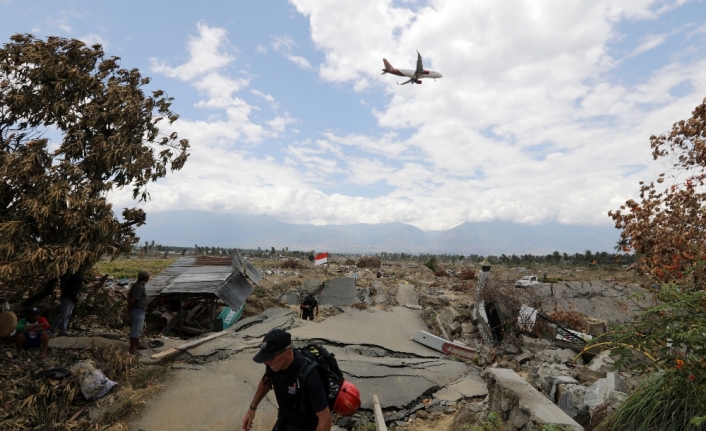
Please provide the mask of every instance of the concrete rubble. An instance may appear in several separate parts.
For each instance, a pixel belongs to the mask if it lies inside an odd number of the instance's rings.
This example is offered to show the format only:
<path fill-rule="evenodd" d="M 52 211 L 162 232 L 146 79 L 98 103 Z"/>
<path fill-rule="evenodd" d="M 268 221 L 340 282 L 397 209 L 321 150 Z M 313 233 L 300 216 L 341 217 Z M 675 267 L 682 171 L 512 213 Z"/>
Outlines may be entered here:
<path fill-rule="evenodd" d="M 544 325 L 544 332 L 508 334 L 499 339 L 487 319 L 481 326 L 478 315 L 504 320 L 517 318 L 507 306 L 490 302 L 475 310 L 469 295 L 438 288 L 428 282 L 412 283 L 389 279 L 366 280 L 364 270 L 362 278 L 303 279 L 295 286 L 286 283 L 276 294 L 281 306 L 241 320 L 227 330 L 228 334 L 181 353 L 163 392 L 148 400 L 144 413 L 130 424 L 131 429 L 160 430 L 162 418 L 170 417 L 170 430 L 188 430 L 201 428 L 200 418 L 209 417 L 209 430 L 237 429 L 264 369 L 251 361 L 262 338 L 272 328 L 281 328 L 292 332 L 295 348 L 312 343 L 322 344 L 335 355 L 346 378 L 359 387 L 363 406 L 355 415 L 336 419 L 337 425 L 349 430 L 372 422 L 373 394 L 378 396 L 388 428 L 405 430 L 415 421 L 465 412 L 475 420 L 481 420 L 490 412 L 500 413 L 508 430 L 534 430 L 538 425 L 553 424 L 579 431 L 589 426 L 591 411 L 606 403 L 615 408 L 627 395 L 629 388 L 624 379 L 614 372 L 612 359 L 605 353 L 596 356 L 590 364 L 584 365 L 593 355 L 577 356 L 582 347 L 557 339 L 551 324 Z M 599 336 L 614 323 L 628 320 L 637 303 L 630 305 L 629 295 L 636 292 L 636 287 L 608 281 L 538 284 L 518 291 L 516 300 L 523 304 L 542 304 L 544 310 L 577 310 L 588 316 L 585 331 Z M 475 354 L 462 358 L 444 353 L 411 340 L 417 331 L 427 331 Z M 300 320 L 296 311 L 298 302 L 306 294 L 314 294 L 323 310 L 334 310 L 313 322 Z M 271 429 L 276 415 L 276 403 L 272 393 L 258 407 L 255 429 Z M 204 397 L 206 392 L 220 395 Z M 486 274 L 485 284 L 492 286 Z"/>

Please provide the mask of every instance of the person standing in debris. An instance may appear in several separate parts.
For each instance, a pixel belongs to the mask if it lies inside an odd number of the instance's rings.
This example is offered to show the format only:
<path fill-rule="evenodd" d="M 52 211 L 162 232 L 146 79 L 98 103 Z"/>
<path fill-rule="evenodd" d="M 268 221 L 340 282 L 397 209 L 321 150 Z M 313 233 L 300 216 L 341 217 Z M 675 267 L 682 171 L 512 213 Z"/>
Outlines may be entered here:
<path fill-rule="evenodd" d="M 60 278 L 60 288 L 61 292 L 60 299 L 60 311 L 52 326 L 51 331 L 59 336 L 64 336 L 68 335 L 67 330 L 68 324 L 74 308 L 79 302 L 78 295 L 85 282 L 84 276 L 82 272 L 78 272 L 74 274 L 68 274 Z"/>
<path fill-rule="evenodd" d="M 305 320 L 309 320 L 314 321 L 316 313 L 317 317 L 319 312 L 318 303 L 313 294 L 308 294 L 304 299 L 300 305 L 302 312 L 302 318 Z"/>
<path fill-rule="evenodd" d="M 49 338 L 49 332 L 50 326 L 46 318 L 40 316 L 39 310 L 35 307 L 31 307 L 25 313 L 26 317 L 17 322 L 15 340 L 18 352 L 22 352 L 23 349 L 38 347 L 42 346 L 42 351 L 38 357 L 40 359 L 45 358 L 47 354 Z"/>
<path fill-rule="evenodd" d="M 258 405 L 270 389 L 274 389 L 276 399 L 279 407 L 277 421 L 272 431 L 330 431 L 332 424 L 332 419 L 323 385 L 317 372 L 311 372 L 304 381 L 299 382 L 299 372 L 308 362 L 300 352 L 292 348 L 291 341 L 291 334 L 277 327 L 265 335 L 259 351 L 253 358 L 254 362 L 266 364 L 266 373 L 259 382 L 255 395 L 242 421 L 242 427 L 244 431 L 251 431 Z"/>
<path fill-rule="evenodd" d="M 131 329 L 129 334 L 130 342 L 130 346 L 129 353 L 133 354 L 137 354 L 137 350 L 145 349 L 146 347 L 140 344 L 140 337 L 144 326 L 147 304 L 147 298 L 145 284 L 150 280 L 150 274 L 143 270 L 138 273 L 137 281 L 131 287 L 128 293 L 127 311 L 130 318 Z"/>

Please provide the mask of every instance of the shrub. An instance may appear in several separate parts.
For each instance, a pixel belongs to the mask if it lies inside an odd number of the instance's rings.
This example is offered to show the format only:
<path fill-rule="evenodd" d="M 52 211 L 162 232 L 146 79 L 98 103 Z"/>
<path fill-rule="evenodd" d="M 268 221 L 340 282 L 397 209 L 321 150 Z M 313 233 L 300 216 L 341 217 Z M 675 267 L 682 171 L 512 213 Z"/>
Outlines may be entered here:
<path fill-rule="evenodd" d="M 438 277 L 449 277 L 449 275 L 443 267 L 438 267 L 436 271 L 434 271 L 434 275 Z"/>
<path fill-rule="evenodd" d="M 305 269 L 307 266 L 303 264 L 299 261 L 292 258 L 291 258 L 284 261 L 279 266 L 283 269 Z"/>
<path fill-rule="evenodd" d="M 425 266 L 431 270 L 432 272 L 436 272 L 438 268 L 439 264 L 438 259 L 434 256 L 433 255 L 425 264 Z"/>
<path fill-rule="evenodd" d="M 356 265 L 356 261 L 355 260 L 351 258 L 347 258 L 344 263 L 344 265 Z"/>
<path fill-rule="evenodd" d="M 361 268 L 379 268 L 381 265 L 381 261 L 379 258 L 375 257 L 361 257 L 356 265 Z"/>
<path fill-rule="evenodd" d="M 461 272 L 460 276 L 461 280 L 476 280 L 477 276 L 476 272 L 472 269 L 466 269 Z"/>

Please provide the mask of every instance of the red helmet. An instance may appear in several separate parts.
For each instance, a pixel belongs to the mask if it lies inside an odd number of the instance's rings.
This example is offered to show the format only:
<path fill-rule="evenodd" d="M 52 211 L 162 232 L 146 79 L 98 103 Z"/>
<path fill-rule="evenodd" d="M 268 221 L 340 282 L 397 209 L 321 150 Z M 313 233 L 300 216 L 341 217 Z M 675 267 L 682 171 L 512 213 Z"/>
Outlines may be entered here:
<path fill-rule="evenodd" d="M 333 412 L 348 416 L 352 415 L 361 405 L 360 394 L 358 388 L 353 384 L 346 380 L 344 380 L 333 407 Z"/>

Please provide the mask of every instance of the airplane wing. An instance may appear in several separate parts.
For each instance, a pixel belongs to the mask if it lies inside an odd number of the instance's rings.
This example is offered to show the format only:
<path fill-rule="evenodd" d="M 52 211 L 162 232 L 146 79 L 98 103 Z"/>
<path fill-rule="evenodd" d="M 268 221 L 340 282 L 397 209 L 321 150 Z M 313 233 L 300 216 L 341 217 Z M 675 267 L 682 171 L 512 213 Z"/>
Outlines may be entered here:
<path fill-rule="evenodd" d="M 418 55 L 417 64 L 415 74 L 417 76 L 421 76 L 423 73 L 423 66 L 421 54 L 417 51 Z"/>
<path fill-rule="evenodd" d="M 410 79 L 400 84 L 401 83 L 396 83 L 399 85 L 404 85 L 410 83 L 415 82 L 415 79 L 414 78 L 410 78 Z"/>

